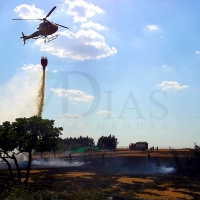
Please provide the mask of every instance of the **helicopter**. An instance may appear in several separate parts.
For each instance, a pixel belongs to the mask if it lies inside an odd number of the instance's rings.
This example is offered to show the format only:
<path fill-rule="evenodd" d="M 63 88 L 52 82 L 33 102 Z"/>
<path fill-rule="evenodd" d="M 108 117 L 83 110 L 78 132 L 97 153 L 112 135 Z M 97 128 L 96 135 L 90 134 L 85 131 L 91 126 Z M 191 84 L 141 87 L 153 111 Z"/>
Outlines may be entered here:
<path fill-rule="evenodd" d="M 57 35 L 51 35 L 53 34 L 58 30 L 58 26 L 68 29 L 69 29 L 68 27 L 55 23 L 48 21 L 47 19 L 56 8 L 56 6 L 54 6 L 46 16 L 45 18 L 41 19 L 11 19 L 14 20 L 39 20 L 43 21 L 43 22 L 39 24 L 38 31 L 35 32 L 28 36 L 25 36 L 23 32 L 22 33 L 22 37 L 19 39 L 23 39 L 24 43 L 25 46 L 27 40 L 32 38 L 33 39 L 45 38 L 44 40 L 45 44 L 47 42 L 49 42 L 57 38 L 58 37 L 58 33 Z M 49 36 L 51 37 L 46 37 Z"/>

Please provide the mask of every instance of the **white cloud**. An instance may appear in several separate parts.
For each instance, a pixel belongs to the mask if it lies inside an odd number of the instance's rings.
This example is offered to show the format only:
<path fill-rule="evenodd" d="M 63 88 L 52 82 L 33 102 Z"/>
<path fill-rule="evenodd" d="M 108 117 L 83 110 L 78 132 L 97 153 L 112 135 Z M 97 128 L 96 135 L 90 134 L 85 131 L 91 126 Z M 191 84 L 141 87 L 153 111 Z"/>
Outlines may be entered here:
<path fill-rule="evenodd" d="M 81 60 L 98 59 L 106 57 L 111 55 L 117 53 L 117 51 L 114 47 L 110 47 L 106 44 L 104 36 L 91 29 L 87 30 L 80 30 L 76 33 L 71 32 L 67 30 L 60 32 L 59 39 L 55 40 L 54 43 L 49 43 L 49 45 L 45 48 L 43 40 L 41 39 L 35 41 L 35 45 L 41 46 L 40 47 L 43 52 L 44 50 L 48 52 L 59 57 L 66 58 L 68 58 L 76 60 Z"/>
<path fill-rule="evenodd" d="M 97 113 L 97 115 L 113 115 L 113 113 L 109 111 L 105 110 L 99 110 Z"/>
<path fill-rule="evenodd" d="M 29 65 L 24 64 L 21 69 L 25 71 L 30 73 L 42 71 L 42 66 L 39 64 L 36 65 L 32 64 L 27 64 Z"/>
<path fill-rule="evenodd" d="M 17 12 L 19 17 L 23 19 L 42 19 L 45 15 L 44 16 L 44 11 L 38 8 L 36 8 L 34 4 L 32 5 L 24 4 L 20 4 L 22 5 L 18 6 L 13 10 L 16 12 Z"/>
<path fill-rule="evenodd" d="M 39 89 L 40 84 L 39 83 L 42 74 L 38 73 L 33 80 L 33 76 L 31 79 L 30 73 L 25 72 L 21 72 L 17 74 L 5 84 L 0 86 L 0 94 L 1 92 L 0 101 L 0 111 L 1 109 L 0 121 L 1 123 L 5 121 L 13 121 L 17 118 L 22 117 L 30 117 L 37 114 L 37 101 Z"/>
<path fill-rule="evenodd" d="M 81 115 L 76 114 L 72 114 L 66 113 L 66 114 L 59 116 L 59 118 L 72 119 L 76 119 L 83 118 L 83 116 Z"/>
<path fill-rule="evenodd" d="M 189 88 L 189 86 L 187 85 L 182 85 L 179 83 L 175 81 L 170 81 L 172 82 L 168 81 L 163 81 L 162 83 L 157 86 L 161 87 L 162 90 L 167 90 L 172 89 L 179 90 Z"/>
<path fill-rule="evenodd" d="M 99 23 L 95 23 L 91 21 L 84 23 L 81 25 L 81 28 L 85 28 L 89 29 L 92 28 L 97 30 L 101 30 L 105 29 L 105 26 L 100 25 Z"/>
<path fill-rule="evenodd" d="M 166 70 L 171 70 L 172 68 L 167 65 L 163 65 L 162 68 Z"/>
<path fill-rule="evenodd" d="M 54 70 L 51 72 L 56 73 L 57 73 L 57 70 Z"/>
<path fill-rule="evenodd" d="M 200 53 L 200 51 L 197 50 L 195 53 L 199 55 Z"/>
<path fill-rule="evenodd" d="M 94 98 L 94 96 L 92 96 L 88 94 L 87 94 L 83 91 L 77 90 L 73 90 L 75 89 L 69 90 L 70 89 L 66 90 L 61 88 L 54 89 L 56 88 L 51 88 L 52 91 L 57 95 L 61 97 L 67 97 L 70 101 L 75 102 L 89 102 L 93 100 Z"/>
<path fill-rule="evenodd" d="M 92 3 L 88 3 L 82 0 L 75 0 L 71 1 L 67 0 L 65 2 L 65 4 L 69 6 L 67 13 L 74 17 L 73 18 L 73 19 L 75 23 L 78 22 L 86 22 L 88 18 L 92 18 L 95 14 L 100 14 L 105 12 L 100 8 L 98 6 L 94 6 Z"/>
<path fill-rule="evenodd" d="M 156 25 L 152 24 L 148 25 L 147 24 L 146 28 L 151 31 L 155 31 L 159 29 L 160 28 Z"/>

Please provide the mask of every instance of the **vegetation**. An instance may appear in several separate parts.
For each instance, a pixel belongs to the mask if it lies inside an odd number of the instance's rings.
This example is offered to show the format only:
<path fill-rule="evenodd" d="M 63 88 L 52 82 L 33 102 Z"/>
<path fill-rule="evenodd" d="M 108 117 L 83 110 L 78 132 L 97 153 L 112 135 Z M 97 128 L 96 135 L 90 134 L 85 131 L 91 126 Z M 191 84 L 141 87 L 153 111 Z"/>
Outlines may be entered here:
<path fill-rule="evenodd" d="M 0 195 L 0 199 L 13 200 L 33 200 L 38 199 L 36 200 L 40 200 L 44 199 L 42 197 L 42 193 L 29 191 L 28 192 L 27 188 L 20 186 L 12 186 L 14 187 L 10 187 Z"/>
<path fill-rule="evenodd" d="M 38 152 L 51 151 L 55 151 L 58 147 L 58 138 L 61 134 L 62 128 L 54 127 L 54 120 L 43 119 L 37 116 L 35 116 L 28 118 L 16 118 L 15 122 L 11 123 L 7 121 L 0 125 L 0 158 L 7 164 L 10 174 L 12 180 L 16 184 L 16 180 L 14 178 L 9 158 L 14 161 L 17 171 L 17 183 L 21 183 L 21 169 L 17 160 L 16 155 L 24 152 L 28 152 L 28 160 L 26 177 L 24 183 L 27 184 L 28 182 L 30 170 L 31 169 L 32 153 L 34 151 Z"/>
<path fill-rule="evenodd" d="M 77 138 L 74 137 L 73 139 L 72 137 L 68 138 L 63 138 L 65 139 L 59 138 L 60 149 L 63 151 L 70 150 L 74 151 L 80 148 L 85 147 L 94 147 L 95 145 L 94 139 L 87 136 L 88 137 L 83 137 L 81 136 Z M 117 140 L 113 134 L 113 136 L 109 135 L 110 136 L 103 136 L 98 139 L 97 145 L 100 150 L 108 149 L 111 150 L 115 150 L 117 146 L 118 143 Z"/>
<path fill-rule="evenodd" d="M 82 191 L 62 192 L 53 192 L 48 190 L 42 191 L 35 191 L 25 187 L 21 186 L 13 186 L 11 187 L 10 187 L 0 195 L 0 199 L 13 200 L 58 200 L 62 199 L 77 200 L 100 200 L 105 199 L 105 196 L 100 192 L 95 190 L 87 191 L 82 190 Z"/>
<path fill-rule="evenodd" d="M 195 142 L 194 150 L 193 148 L 192 152 L 194 159 L 198 161 L 199 163 L 200 161 L 200 146 L 198 146 Z"/>
<path fill-rule="evenodd" d="M 61 148 L 62 149 L 65 151 L 68 150 L 76 150 L 82 147 L 94 147 L 95 145 L 94 139 L 87 136 L 88 137 L 83 137 L 81 136 L 77 138 L 74 137 L 74 138 L 69 137 L 71 138 L 66 138 L 64 139 L 60 138 L 59 141 Z"/>
<path fill-rule="evenodd" d="M 200 146 L 195 143 L 194 147 L 195 148 L 191 150 L 191 155 L 188 159 L 187 164 L 187 169 L 188 169 L 194 173 L 195 175 L 200 174 Z"/>
<path fill-rule="evenodd" d="M 102 160 L 101 153 L 93 156 L 89 153 L 87 159 L 91 161 L 91 165 L 81 169 L 87 173 L 89 169 L 98 170 L 89 175 L 86 173 L 82 176 L 74 174 L 70 176 L 67 168 L 46 170 L 35 172 L 31 174 L 31 180 L 29 184 L 30 188 L 21 184 L 21 178 L 24 173 L 19 166 L 16 155 L 26 151 L 29 156 L 28 158 L 27 171 L 24 182 L 26 186 L 28 182 L 31 166 L 32 155 L 33 151 L 42 153 L 46 152 L 62 150 L 62 151 L 71 149 L 75 150 L 82 147 L 95 147 L 94 139 L 89 137 L 67 138 L 63 139 L 59 137 L 63 129 L 54 127 L 54 120 L 43 119 L 40 117 L 34 116 L 29 118 L 18 118 L 12 123 L 7 121 L 0 125 L 0 157 L 7 165 L 9 170 L 4 173 L 2 169 L 0 186 L 1 190 L 0 199 L 17 199 L 26 200 L 39 199 L 43 200 L 52 199 L 72 199 L 70 200 L 92 199 L 96 200 L 101 199 L 105 199 L 110 196 L 117 199 L 125 199 L 124 195 L 129 199 L 138 199 L 138 197 L 145 198 L 145 195 L 152 195 L 154 190 L 154 196 L 158 197 L 155 188 L 159 189 L 158 193 L 160 196 L 160 190 L 165 191 L 164 195 L 171 197 L 176 194 L 178 198 L 188 199 L 191 197 L 197 197 L 199 200 L 199 194 L 195 191 L 200 191 L 198 186 L 199 181 L 188 176 L 188 180 L 184 182 L 185 186 L 183 188 L 183 177 L 180 182 L 180 175 L 177 180 L 175 176 L 154 176 L 151 180 L 143 175 L 145 180 L 141 180 L 140 173 L 139 178 L 126 176 L 122 177 L 119 173 L 115 174 L 112 172 L 120 170 L 132 173 L 133 169 L 136 171 L 143 171 L 147 172 L 148 168 L 140 158 L 134 158 L 134 161 L 131 156 L 127 157 L 120 156 L 119 160 L 115 159 L 111 156 L 107 156 L 105 160 L 106 165 L 101 165 Z M 192 171 L 195 176 L 200 174 L 200 147 L 196 143 L 193 150 L 186 152 L 185 157 L 177 157 L 178 153 L 183 154 L 181 152 L 173 150 L 171 151 L 175 158 L 175 162 L 177 169 L 182 168 L 186 171 L 177 170 L 178 174 Z M 100 150 L 116 150 L 118 140 L 115 136 L 110 134 L 109 136 L 103 136 L 98 139 L 97 145 Z M 8 185 L 3 181 L 7 179 L 9 173 L 12 180 L 15 185 Z M 11 167 L 11 161 L 15 164 L 17 171 L 17 179 L 14 178 L 15 173 Z M 179 190 L 181 187 L 184 191 L 180 194 L 182 190 L 175 192 L 175 190 Z M 166 187 L 173 187 L 173 192 Z M 190 187 L 191 183 L 195 183 L 197 185 Z M 189 152 L 190 154 L 186 163 L 186 158 Z M 169 156 L 169 162 L 174 162 Z M 110 174 L 105 172 L 104 170 L 111 172 Z M 34 191 L 33 188 L 39 188 Z M 188 188 L 193 191 L 186 190 Z M 143 181 L 148 180 L 147 183 Z M 167 181 L 164 180 L 167 177 Z"/>
<path fill-rule="evenodd" d="M 115 138 L 114 134 L 112 137 L 111 134 L 108 136 L 103 136 L 98 139 L 97 145 L 99 149 L 103 150 L 107 149 L 111 150 L 115 150 L 117 146 L 118 142 L 116 141 L 119 139 Z"/>
<path fill-rule="evenodd" d="M 68 168 L 64 167 L 58 168 L 51 168 L 43 170 L 31 169 L 31 179 L 29 183 L 29 187 L 9 185 L 8 176 L 8 171 L 2 170 L 0 172 L 0 199 L 12 199 L 29 200 L 36 199 L 47 200 L 54 199 L 87 200 L 91 199 L 95 200 L 102 199 L 170 199 L 200 199 L 199 188 L 199 177 L 191 176 L 185 170 L 183 173 L 178 171 L 172 174 L 155 173 L 153 174 L 147 163 L 148 158 L 146 152 L 137 152 L 129 151 L 130 155 L 119 150 L 113 154 L 113 152 L 105 152 L 105 164 L 103 165 L 101 153 L 99 154 L 86 154 L 86 159 L 92 163 L 79 168 Z M 173 157 L 168 149 L 163 151 L 158 151 L 159 157 L 153 151 L 151 156 L 155 155 L 158 164 L 155 170 L 158 168 L 166 168 L 171 169 L 174 164 Z M 176 150 L 176 154 L 179 155 L 178 159 L 180 166 L 185 165 L 186 158 L 190 150 Z M 193 156 L 193 150 L 199 152 L 199 148 L 197 147 L 191 151 Z M 78 158 L 83 157 L 83 155 L 76 155 Z M 46 159 L 53 155 L 49 154 Z M 197 158 L 195 155 L 193 158 Z"/>

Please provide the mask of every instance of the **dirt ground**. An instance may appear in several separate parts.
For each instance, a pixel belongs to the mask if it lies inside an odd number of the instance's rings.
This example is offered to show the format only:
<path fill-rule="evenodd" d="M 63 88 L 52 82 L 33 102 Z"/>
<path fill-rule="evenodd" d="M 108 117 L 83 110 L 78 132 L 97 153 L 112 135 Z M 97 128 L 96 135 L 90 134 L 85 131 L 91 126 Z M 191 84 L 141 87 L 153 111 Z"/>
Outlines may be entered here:
<path fill-rule="evenodd" d="M 171 151 L 145 152 L 136 152 L 125 150 L 127 151 L 89 153 L 85 154 L 71 154 L 72 160 L 68 154 L 61 154 L 56 156 L 58 160 L 72 163 L 81 162 L 82 166 L 48 166 L 48 161 L 52 159 L 52 155 L 48 154 L 42 156 L 46 163 L 38 169 L 32 169 L 29 183 L 29 187 L 44 191 L 49 190 L 53 192 L 60 193 L 60 199 L 68 199 L 64 197 L 68 193 L 78 193 L 84 191 L 91 191 L 102 195 L 102 200 L 111 197 L 110 199 L 116 200 L 121 199 L 142 199 L 146 200 L 150 199 L 161 200 L 170 199 L 168 200 L 179 199 L 200 199 L 200 178 L 184 172 L 182 168 L 188 154 L 188 151 L 176 151 L 176 155 L 178 155 L 178 166 L 174 159 L 174 155 Z M 1 184 L 7 182 L 7 170 L 0 170 Z M 39 160 L 40 155 L 35 155 L 34 159 Z"/>

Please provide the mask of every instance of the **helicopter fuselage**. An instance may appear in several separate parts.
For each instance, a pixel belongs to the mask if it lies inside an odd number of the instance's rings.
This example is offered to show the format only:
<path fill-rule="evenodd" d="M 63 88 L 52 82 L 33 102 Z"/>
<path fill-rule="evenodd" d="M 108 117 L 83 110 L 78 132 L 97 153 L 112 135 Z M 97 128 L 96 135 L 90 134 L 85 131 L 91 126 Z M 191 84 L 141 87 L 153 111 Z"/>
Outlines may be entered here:
<path fill-rule="evenodd" d="M 41 23 L 37 29 L 39 30 L 35 32 L 28 36 L 25 36 L 25 40 L 30 39 L 30 38 L 37 39 L 41 37 L 46 37 L 53 34 L 58 30 L 58 26 L 48 21 L 44 21 L 46 22 Z M 23 38 L 22 36 L 21 38 Z"/>
<path fill-rule="evenodd" d="M 40 33 L 40 35 L 45 36 L 51 35 L 55 33 L 58 29 L 58 26 L 48 21 L 44 21 L 46 22 L 41 23 L 38 28 L 38 29 Z"/>

